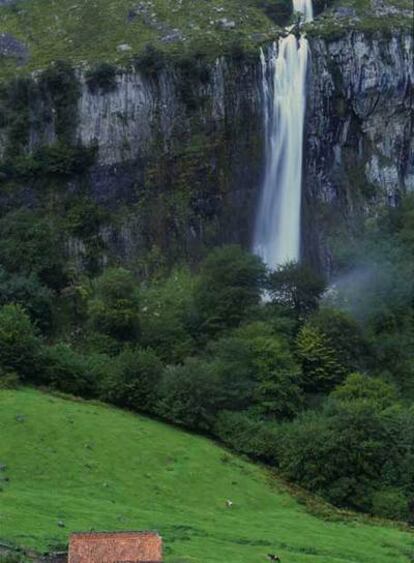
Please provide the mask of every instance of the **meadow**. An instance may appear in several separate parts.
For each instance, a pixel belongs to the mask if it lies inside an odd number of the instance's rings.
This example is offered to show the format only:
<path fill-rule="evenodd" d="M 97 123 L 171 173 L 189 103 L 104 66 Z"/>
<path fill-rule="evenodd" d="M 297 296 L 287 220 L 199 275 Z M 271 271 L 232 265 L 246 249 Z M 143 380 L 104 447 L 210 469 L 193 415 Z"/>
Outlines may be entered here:
<path fill-rule="evenodd" d="M 284 563 L 332 563 L 336 562 L 395 563 L 413 561 L 414 537 L 395 525 L 380 524 L 365 517 L 344 518 L 332 508 L 330 520 L 315 516 L 270 472 L 230 453 L 207 438 L 194 435 L 151 419 L 99 404 L 50 395 L 27 388 L 23 390 L 1 390 L 0 396 L 0 542 L 44 551 L 63 548 L 71 531 L 157 529 L 165 539 L 166 563 L 258 563 L 266 561 L 266 553 L 277 552 Z M 227 498 L 235 503 L 231 509 L 225 508 Z"/>

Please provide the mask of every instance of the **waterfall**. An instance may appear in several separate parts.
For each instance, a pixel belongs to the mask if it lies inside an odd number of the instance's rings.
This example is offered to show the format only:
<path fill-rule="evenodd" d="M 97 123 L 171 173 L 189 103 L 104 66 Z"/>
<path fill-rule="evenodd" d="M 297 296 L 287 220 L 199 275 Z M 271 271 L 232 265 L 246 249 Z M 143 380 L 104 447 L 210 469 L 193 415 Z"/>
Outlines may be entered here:
<path fill-rule="evenodd" d="M 293 11 L 302 14 L 302 18 L 305 23 L 312 21 L 313 17 L 313 11 L 312 0 L 293 0 Z"/>
<path fill-rule="evenodd" d="M 299 39 L 291 32 L 269 50 L 268 57 L 261 50 L 262 86 L 265 144 L 265 168 L 259 207 L 257 213 L 254 240 L 254 252 L 261 257 L 269 267 L 274 268 L 288 261 L 298 261 L 300 256 L 300 240 L 303 140 L 303 136 L 306 101 L 306 79 L 309 50 L 308 42 L 303 35 Z M 302 13 L 302 21 L 311 21 L 313 16 L 312 0 L 293 0 L 294 11 Z"/>

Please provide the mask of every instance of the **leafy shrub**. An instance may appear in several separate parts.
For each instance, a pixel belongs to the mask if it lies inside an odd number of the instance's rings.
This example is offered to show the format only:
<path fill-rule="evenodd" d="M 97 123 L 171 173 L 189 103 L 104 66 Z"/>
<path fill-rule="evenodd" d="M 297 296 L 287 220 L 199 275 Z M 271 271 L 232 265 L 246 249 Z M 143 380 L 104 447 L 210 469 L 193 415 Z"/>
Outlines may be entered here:
<path fill-rule="evenodd" d="M 341 366 L 349 372 L 364 368 L 368 364 L 369 358 L 369 350 L 367 342 L 358 323 L 348 314 L 342 311 L 325 308 L 321 308 L 309 318 L 308 323 L 310 326 L 315 328 L 323 334 L 330 346 L 335 352 L 336 359 Z"/>
<path fill-rule="evenodd" d="M 107 223 L 110 218 L 110 213 L 102 206 L 97 204 L 88 197 L 81 197 L 77 194 L 68 204 L 65 216 L 65 220 L 67 231 L 73 236 L 81 239 L 83 243 L 83 248 L 80 258 L 82 261 L 82 268 L 88 275 L 93 276 L 102 273 L 104 261 L 103 256 L 106 247 L 101 234 L 102 228 Z"/>
<path fill-rule="evenodd" d="M 339 506 L 346 506 L 369 512 L 373 510 L 373 499 L 376 498 L 377 506 L 383 501 L 381 496 L 375 497 L 374 493 L 381 489 L 396 488 L 413 492 L 412 448 L 414 444 L 414 418 L 409 412 L 398 408 L 384 410 L 372 400 L 357 400 L 353 402 L 329 403 L 322 413 L 308 412 L 290 424 L 286 424 L 281 427 L 278 452 L 279 466 L 285 476 Z"/>
<path fill-rule="evenodd" d="M 208 349 L 210 357 L 211 368 L 219 378 L 222 395 L 222 408 L 229 410 L 237 410 L 248 409 L 261 417 L 282 419 L 294 417 L 302 407 L 302 393 L 299 384 L 301 380 L 300 371 L 285 341 L 282 337 L 273 334 L 266 325 L 259 323 L 254 323 L 238 329 L 230 336 L 211 343 Z"/>
<path fill-rule="evenodd" d="M 0 262 L 5 270 L 13 274 L 22 274 L 30 279 L 32 275 L 36 274 L 40 282 L 50 288 L 59 289 L 65 285 L 67 280 L 65 272 L 65 259 L 62 235 L 54 221 L 45 216 L 41 216 L 32 211 L 22 209 L 9 213 L 0 219 Z"/>
<path fill-rule="evenodd" d="M 5 370 L 0 365 L 0 389 L 14 389 L 18 387 L 20 383 L 19 375 L 14 371 Z"/>
<path fill-rule="evenodd" d="M 116 404 L 130 408 L 136 411 L 154 413 L 156 404 L 159 393 L 159 386 L 163 369 L 163 364 L 153 350 L 149 349 L 141 349 L 127 348 L 111 363 L 110 372 L 104 384 L 102 395 L 104 399 Z"/>
<path fill-rule="evenodd" d="M 153 282 L 141 290 L 140 308 L 141 338 L 143 345 L 153 348 L 164 361 L 175 363 L 181 362 L 195 351 L 195 342 L 192 333 L 192 328 L 194 312 L 193 293 L 194 279 L 188 270 L 174 270 L 167 279 Z"/>
<path fill-rule="evenodd" d="M 273 302 L 292 309 L 299 318 L 305 317 L 318 308 L 320 299 L 326 287 L 324 279 L 318 275 L 305 265 L 301 265 L 292 261 L 279 267 L 269 275 L 269 289 Z"/>
<path fill-rule="evenodd" d="M 407 520 L 409 516 L 408 505 L 408 501 L 407 497 L 402 490 L 394 488 L 389 488 L 387 489 L 382 489 L 373 493 L 372 498 L 372 507 L 371 509 L 372 513 L 378 516 L 390 519 L 399 520 Z"/>
<path fill-rule="evenodd" d="M 285 25 L 288 23 L 291 16 L 293 12 L 291 0 L 256 0 L 256 4 L 262 9 L 264 10 L 268 17 L 275 21 L 279 25 Z"/>
<path fill-rule="evenodd" d="M 180 97 L 189 110 L 195 110 L 203 104 L 205 99 L 197 95 L 197 88 L 200 82 L 202 84 L 207 84 L 210 78 L 210 68 L 203 58 L 187 55 L 180 58 L 176 63 L 176 65 L 180 73 L 179 90 Z"/>
<path fill-rule="evenodd" d="M 156 76 L 159 72 L 165 68 L 166 62 L 166 56 L 164 52 L 158 49 L 152 45 L 147 45 L 141 54 L 135 57 L 133 62 L 135 69 L 141 72 L 145 75 L 152 77 Z"/>
<path fill-rule="evenodd" d="M 333 4 L 334 0 L 313 0 L 313 7 L 316 15 L 317 15 L 329 7 L 329 6 Z"/>
<path fill-rule="evenodd" d="M 57 143 L 40 147 L 30 154 L 16 157 L 11 160 L 7 160 L 0 165 L 0 171 L 8 180 L 25 179 L 30 178 L 34 179 L 47 176 L 65 178 L 76 175 L 82 175 L 94 163 L 96 155 L 96 147 L 84 147 L 80 145 L 74 145 L 62 142 Z"/>
<path fill-rule="evenodd" d="M 50 330 L 52 317 L 52 294 L 51 290 L 42 285 L 34 273 L 29 274 L 27 277 L 20 274 L 8 274 L 0 265 L 0 305 L 10 304 L 11 303 L 20 304 L 29 314 L 32 321 L 36 323 L 39 328 L 46 332 Z"/>
<path fill-rule="evenodd" d="M 37 174 L 61 176 L 65 176 L 82 175 L 95 162 L 96 154 L 96 146 L 86 147 L 79 144 L 76 145 L 59 142 L 52 145 L 42 147 L 33 154 L 34 164 L 34 168 L 33 173 Z"/>
<path fill-rule="evenodd" d="M 139 304 L 138 287 L 132 274 L 128 271 L 122 268 L 107 269 L 96 281 L 95 288 L 95 293 L 88 306 L 90 327 L 98 333 L 101 333 L 119 341 L 128 342 L 137 340 L 139 333 Z"/>
<path fill-rule="evenodd" d="M 0 563 L 24 563 L 24 561 L 23 557 L 17 554 L 13 554 L 10 553 L 6 554 L 0 554 Z"/>
<path fill-rule="evenodd" d="M 303 375 L 303 385 L 305 389 L 310 392 L 326 392 L 333 388 L 345 378 L 346 374 L 346 370 L 338 361 L 335 351 L 331 346 L 327 337 L 318 329 L 308 325 L 304 325 L 301 329 L 297 337 L 296 344 L 297 355 L 302 365 Z"/>
<path fill-rule="evenodd" d="M 97 395 L 98 384 L 96 370 L 94 369 L 93 358 L 84 356 L 75 351 L 67 344 L 60 343 L 43 349 L 42 360 L 43 367 L 41 380 L 39 383 L 46 384 L 54 388 L 64 392 L 87 397 L 92 397 Z"/>
<path fill-rule="evenodd" d="M 352 402 L 359 400 L 374 401 L 376 405 L 383 409 L 390 407 L 398 401 L 398 395 L 395 386 L 379 378 L 374 378 L 358 373 L 353 373 L 348 376 L 344 382 L 331 393 L 330 397 L 335 400 Z"/>
<path fill-rule="evenodd" d="M 30 118 L 30 101 L 35 95 L 35 82 L 31 78 L 23 77 L 16 77 L 5 84 L 0 85 L 0 129 L 7 128 L 7 143 L 4 153 L 5 160 L 10 159 L 22 153 L 27 146 L 29 140 Z"/>
<path fill-rule="evenodd" d="M 57 61 L 43 72 L 40 79 L 40 85 L 46 98 L 50 96 L 55 112 L 55 129 L 59 140 L 69 143 L 73 140 L 73 136 L 76 129 L 77 121 L 77 103 L 81 93 L 80 84 L 73 67 L 67 61 Z"/>
<path fill-rule="evenodd" d="M 234 39 L 226 43 L 226 56 L 232 60 L 237 63 L 250 63 L 255 64 L 257 61 L 257 52 L 250 47 L 244 42 L 242 37 L 236 36 Z"/>
<path fill-rule="evenodd" d="M 116 76 L 117 74 L 116 67 L 106 62 L 103 62 L 98 64 L 86 72 L 85 78 L 89 91 L 94 94 L 98 92 L 107 93 L 116 89 Z"/>
<path fill-rule="evenodd" d="M 16 372 L 22 380 L 29 380 L 34 381 L 38 378 L 39 366 L 39 354 L 41 347 L 41 343 L 32 325 L 29 317 L 20 305 L 9 304 L 0 307 L 0 367 L 6 372 Z"/>
<path fill-rule="evenodd" d="M 104 223 L 109 217 L 108 211 L 89 198 L 76 196 L 69 204 L 65 215 L 67 227 L 70 233 L 74 236 L 85 240 L 98 235 L 100 229 Z"/>
<path fill-rule="evenodd" d="M 278 445 L 278 427 L 273 424 L 267 423 L 249 416 L 245 413 L 240 412 L 222 411 L 218 415 L 214 427 L 214 434 L 225 444 L 239 452 L 250 456 L 255 459 L 268 463 L 272 465 L 276 464 Z"/>
<path fill-rule="evenodd" d="M 208 363 L 198 359 L 189 358 L 182 366 L 167 367 L 164 371 L 160 387 L 160 400 L 157 407 L 158 413 L 167 419 L 190 428 L 205 431 L 211 429 L 217 412 L 220 408 L 221 400 L 221 392 L 218 378 Z"/>

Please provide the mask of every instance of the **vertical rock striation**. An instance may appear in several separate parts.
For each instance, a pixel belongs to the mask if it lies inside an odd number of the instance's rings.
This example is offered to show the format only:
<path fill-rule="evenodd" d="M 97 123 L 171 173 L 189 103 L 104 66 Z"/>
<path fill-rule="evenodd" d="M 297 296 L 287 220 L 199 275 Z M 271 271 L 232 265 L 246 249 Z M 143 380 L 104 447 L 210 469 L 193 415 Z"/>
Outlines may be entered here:
<path fill-rule="evenodd" d="M 217 60 L 213 65 L 203 68 L 203 75 L 197 67 L 187 70 L 168 68 L 149 78 L 137 72 L 118 75 L 116 87 L 111 92 L 98 94 L 89 91 L 84 81 L 79 106 L 79 123 L 77 136 L 82 145 L 97 145 L 97 162 L 90 172 L 90 192 L 96 201 L 112 209 L 122 209 L 122 227 L 110 225 L 105 233 L 106 241 L 122 259 L 133 260 L 143 247 L 147 251 L 155 246 L 174 260 L 180 257 L 197 258 L 205 245 L 217 244 L 224 241 L 248 245 L 262 160 L 260 121 L 261 105 L 258 74 L 260 70 L 254 62 Z"/>
<path fill-rule="evenodd" d="M 315 259 L 319 257 L 325 269 L 330 269 L 331 260 L 328 239 L 342 221 L 352 233 L 352 219 L 362 212 L 375 211 L 375 206 L 385 203 L 396 204 L 402 193 L 414 189 L 413 87 L 414 83 L 413 38 L 410 34 L 373 36 L 353 31 L 341 38 L 331 41 L 311 38 L 312 64 L 312 77 L 309 98 L 306 139 L 305 200 L 304 218 L 307 232 L 312 234 L 313 245 L 307 247 L 307 253 Z"/>
<path fill-rule="evenodd" d="M 180 259 L 197 260 L 207 247 L 221 243 L 237 242 L 250 247 L 263 172 L 263 106 L 261 65 L 258 52 L 256 57 L 234 56 L 208 64 L 192 58 L 187 64 L 168 65 L 158 72 L 118 71 L 111 89 L 90 88 L 84 74 L 77 71 L 78 91 L 74 92 L 75 108 L 71 128 L 71 142 L 96 149 L 96 160 L 81 173 L 60 176 L 58 188 L 55 180 L 48 177 L 40 182 L 29 174 L 5 184 L 4 175 L 0 168 L 0 202 L 4 210 L 22 205 L 56 209 L 65 216 L 67 210 L 83 197 L 107 211 L 105 222 L 99 222 L 99 234 L 103 242 L 104 260 L 114 257 L 121 263 L 145 262 L 152 256 L 164 256 L 170 264 Z M 331 40 L 310 36 L 311 63 L 304 149 L 303 247 L 305 256 L 329 271 L 333 267 L 330 240 L 335 232 L 351 233 L 354 219 L 384 203 L 395 204 L 403 191 L 414 190 L 413 89 L 413 39 L 409 34 L 387 33 L 372 36 L 358 32 L 347 32 L 342 37 Z M 35 153 L 39 146 L 57 143 L 56 120 L 67 121 L 68 104 L 58 116 L 52 103 L 60 94 L 59 89 L 49 96 L 42 85 L 41 95 L 31 101 L 22 121 L 16 118 L 14 136 L 21 142 L 21 121 L 28 129 L 24 154 Z M 70 253 L 82 254 L 85 245 L 79 234 L 70 240 Z M 0 160 L 6 156 L 7 130 L 0 123 Z"/>

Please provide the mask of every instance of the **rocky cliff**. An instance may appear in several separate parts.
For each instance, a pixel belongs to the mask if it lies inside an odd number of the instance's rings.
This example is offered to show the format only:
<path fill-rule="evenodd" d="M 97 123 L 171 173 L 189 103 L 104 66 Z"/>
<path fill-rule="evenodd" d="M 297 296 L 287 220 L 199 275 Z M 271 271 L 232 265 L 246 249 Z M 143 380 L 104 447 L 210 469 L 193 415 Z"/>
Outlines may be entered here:
<path fill-rule="evenodd" d="M 92 85 L 86 74 L 63 67 L 56 67 L 37 77 L 23 88 L 25 101 L 29 88 L 31 100 L 20 109 L 25 118 L 15 116 L 0 134 L 3 163 L 2 208 L 32 205 L 50 208 L 51 198 L 59 212 L 68 215 L 72 202 L 87 201 L 102 218 L 97 226 L 105 255 L 122 262 L 148 261 L 151 254 L 165 256 L 170 263 L 182 258 L 197 260 L 205 247 L 225 242 L 239 242 L 248 246 L 262 163 L 262 131 L 259 64 L 242 56 L 208 64 L 193 60 L 168 65 L 155 72 L 151 69 L 116 73 L 109 86 Z M 70 238 L 70 251 L 78 255 L 86 252 L 85 241 L 75 231 Z M 22 159 L 23 151 L 26 168 L 12 166 L 10 160 Z M 71 158 L 80 150 L 88 154 L 86 161 Z M 17 133 L 24 138 L 17 149 L 12 142 Z M 45 155 L 40 147 L 49 147 Z M 27 162 L 32 154 L 36 162 Z M 15 86 L 10 93 L 16 95 Z"/>
<path fill-rule="evenodd" d="M 375 207 L 384 203 L 395 205 L 403 192 L 414 190 L 414 140 L 413 87 L 414 83 L 413 36 L 409 33 L 379 34 L 373 35 L 353 31 L 338 39 L 330 40 L 315 38 L 311 40 L 312 56 L 312 76 L 309 89 L 309 107 L 306 128 L 305 213 L 308 234 L 312 231 L 315 247 L 306 250 L 318 254 L 325 267 L 329 267 L 332 258 L 328 243 L 331 236 L 342 226 L 351 234 L 353 220 L 362 213 L 375 212 Z"/>
<path fill-rule="evenodd" d="M 103 235 L 109 244 L 117 240 L 117 253 L 132 259 L 140 247 L 160 249 L 171 257 L 197 258 L 203 247 L 225 242 L 239 242 L 248 246 L 261 169 L 262 153 L 261 104 L 259 85 L 259 67 L 255 61 L 218 59 L 213 65 L 201 65 L 198 61 L 186 67 L 170 67 L 150 77 L 138 72 L 118 75 L 116 86 L 110 93 L 92 93 L 83 83 L 76 137 L 84 146 L 97 145 L 97 159 L 89 174 L 89 193 L 95 201 L 114 210 L 123 207 L 122 235 L 110 226 Z"/>
<path fill-rule="evenodd" d="M 62 215 L 62 228 L 67 229 L 70 252 L 82 262 L 84 256 L 99 249 L 103 259 L 138 264 L 166 258 L 169 263 L 183 258 L 197 260 L 206 247 L 223 242 L 238 242 L 249 246 L 263 163 L 263 111 L 260 84 L 261 72 L 259 56 L 237 52 L 212 64 L 196 57 L 160 65 L 147 64 L 105 76 L 67 68 L 55 68 L 35 75 L 23 88 L 23 95 L 9 118 L 0 123 L 0 152 L 3 162 L 0 172 L 2 208 L 7 209 L 21 205 L 39 207 Z M 369 34 L 353 30 L 333 39 L 311 35 L 312 64 L 309 79 L 305 145 L 303 253 L 325 268 L 332 268 L 331 236 L 340 228 L 350 232 L 354 216 L 370 212 L 381 202 L 395 203 L 402 192 L 414 188 L 414 153 L 412 104 L 413 66 L 413 37 L 408 33 Z M 8 95 L 3 89 L 3 106 L 7 107 Z"/>

